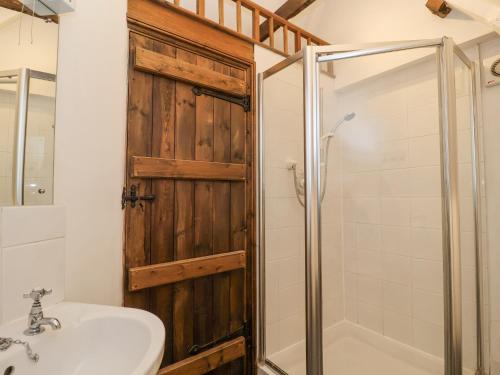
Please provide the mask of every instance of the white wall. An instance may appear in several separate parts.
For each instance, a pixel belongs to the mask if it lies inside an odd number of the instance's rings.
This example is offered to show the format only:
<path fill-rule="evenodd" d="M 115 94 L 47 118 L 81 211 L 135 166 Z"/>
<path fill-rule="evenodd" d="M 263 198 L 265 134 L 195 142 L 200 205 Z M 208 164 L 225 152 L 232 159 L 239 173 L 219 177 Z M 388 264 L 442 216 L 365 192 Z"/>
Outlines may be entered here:
<path fill-rule="evenodd" d="M 500 234 L 498 230 L 500 223 L 500 170 L 497 165 L 500 157 L 497 141 L 500 137 L 500 129 L 499 125 L 500 119 L 500 86 L 488 88 L 483 86 L 482 90 L 483 102 L 485 169 L 487 204 L 486 209 L 488 236 L 488 240 L 485 244 L 488 250 L 487 257 L 489 267 L 490 285 L 489 295 L 491 303 L 491 346 L 493 375 L 500 374 L 500 288 L 497 287 L 500 283 Z M 495 56 L 500 59 L 500 39 L 495 40 L 481 45 L 481 55 L 485 59 Z M 489 69 L 489 65 L 484 67 L 484 71 Z"/>
<path fill-rule="evenodd" d="M 23 293 L 30 292 L 32 288 L 41 287 L 54 290 L 52 294 L 44 298 L 43 305 L 47 306 L 64 300 L 65 288 L 64 254 L 65 248 L 65 211 L 63 207 L 52 206 L 44 207 L 0 207 L 0 324 L 19 318 L 26 319 L 32 301 L 23 298 Z"/>
<path fill-rule="evenodd" d="M 120 197 L 124 179 L 127 84 L 127 51 L 128 47 L 126 17 L 127 2 L 123 0 L 88 0 L 78 2 L 76 12 L 61 17 L 60 23 L 55 160 L 55 203 L 67 207 L 67 299 L 86 302 L 121 305 L 122 301 L 122 271 L 123 215 L 120 205 Z"/>
<path fill-rule="evenodd" d="M 457 43 L 461 44 L 483 36 L 491 32 L 491 28 L 473 20 L 467 16 L 457 11 L 453 11 L 446 19 L 442 19 L 429 12 L 422 1 L 416 0 L 379 0 L 375 1 L 355 0 L 343 0 L 329 1 L 324 0 L 316 2 L 292 20 L 307 30 L 334 44 L 367 43 L 390 41 L 440 38 L 444 36 L 452 37 Z M 358 59 L 359 63 L 348 62 L 338 62 L 334 65 L 337 76 L 336 84 L 337 88 L 343 87 L 376 74 L 432 53 L 427 50 L 416 50 L 397 54 L 381 55 L 376 58 L 372 58 L 370 64 L 365 64 L 363 59 Z"/>

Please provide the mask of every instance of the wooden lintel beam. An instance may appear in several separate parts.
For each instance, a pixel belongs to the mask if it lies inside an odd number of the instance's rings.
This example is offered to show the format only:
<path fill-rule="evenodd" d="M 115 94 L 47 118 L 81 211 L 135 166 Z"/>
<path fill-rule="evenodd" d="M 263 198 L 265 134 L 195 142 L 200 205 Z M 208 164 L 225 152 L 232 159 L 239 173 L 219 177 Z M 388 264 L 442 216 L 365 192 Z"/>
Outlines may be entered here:
<path fill-rule="evenodd" d="M 199 161 L 144 157 L 133 156 L 131 162 L 131 177 L 138 178 L 161 178 L 187 180 L 209 180 L 232 181 L 246 181 L 246 164 Z"/>
<path fill-rule="evenodd" d="M 246 255 L 245 251 L 235 251 L 237 252 L 223 253 L 209 256 L 153 265 L 131 268 L 128 273 L 129 279 L 129 291 L 133 292 L 136 291 L 159 286 L 166 285 L 192 279 L 218 274 L 238 269 L 242 269 L 246 267 Z"/>
<path fill-rule="evenodd" d="M 201 375 L 209 372 L 235 360 L 245 356 L 246 352 L 245 347 L 245 340 L 242 336 L 238 338 L 215 347 L 204 352 L 159 370 L 158 375 Z"/>
<path fill-rule="evenodd" d="M 288 0 L 274 13 L 287 20 L 291 19 L 297 15 L 317 0 Z M 266 40 L 269 36 L 269 28 L 268 21 L 266 21 L 261 24 L 260 29 L 260 41 L 262 42 Z M 275 23 L 274 28 L 275 32 L 280 26 L 279 24 Z"/>
<path fill-rule="evenodd" d="M 23 4 L 18 0 L 0 0 L 0 7 L 1 7 L 18 12 L 24 11 L 22 12 L 28 15 L 32 15 L 34 13 L 28 7 L 24 7 L 24 10 L 23 8 Z M 49 20 L 55 23 L 59 23 L 59 19 L 57 15 L 47 16 L 41 16 L 35 13 L 35 17 L 40 18 L 45 20 Z"/>

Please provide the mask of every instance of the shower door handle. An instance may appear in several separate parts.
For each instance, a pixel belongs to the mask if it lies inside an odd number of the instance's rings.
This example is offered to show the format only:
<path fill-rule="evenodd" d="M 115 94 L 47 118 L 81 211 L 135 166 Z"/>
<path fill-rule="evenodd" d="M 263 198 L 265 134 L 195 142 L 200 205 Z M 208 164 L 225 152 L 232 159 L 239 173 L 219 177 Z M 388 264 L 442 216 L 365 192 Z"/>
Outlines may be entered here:
<path fill-rule="evenodd" d="M 27 121 L 29 86 L 29 81 L 30 69 L 23 68 L 19 70 L 16 102 L 15 131 L 14 153 L 13 164 L 13 173 L 12 177 L 13 187 L 13 200 L 15 206 L 22 206 L 24 203 L 24 179 L 25 175 L 24 171 L 26 143 Z"/>

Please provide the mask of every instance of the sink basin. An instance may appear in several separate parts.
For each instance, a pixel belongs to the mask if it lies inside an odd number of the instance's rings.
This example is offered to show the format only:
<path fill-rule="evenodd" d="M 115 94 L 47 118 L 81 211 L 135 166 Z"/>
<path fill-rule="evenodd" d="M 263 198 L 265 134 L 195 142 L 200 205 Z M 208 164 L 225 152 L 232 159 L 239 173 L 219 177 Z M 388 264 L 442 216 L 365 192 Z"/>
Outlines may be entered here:
<path fill-rule="evenodd" d="M 40 335 L 32 337 L 23 336 L 22 332 L 26 327 L 27 319 L 23 318 L 0 326 L 0 337 L 10 337 L 29 342 L 34 352 L 40 355 L 39 361 L 35 363 L 29 359 L 23 346 L 14 345 L 4 352 L 0 352 L 0 375 L 8 374 L 19 375 L 155 375 L 159 369 L 164 350 L 165 330 L 161 321 L 155 316 L 145 311 L 133 309 L 62 302 L 44 310 L 45 316 L 59 318 L 63 329 L 52 331 L 49 326 L 46 331 Z"/>

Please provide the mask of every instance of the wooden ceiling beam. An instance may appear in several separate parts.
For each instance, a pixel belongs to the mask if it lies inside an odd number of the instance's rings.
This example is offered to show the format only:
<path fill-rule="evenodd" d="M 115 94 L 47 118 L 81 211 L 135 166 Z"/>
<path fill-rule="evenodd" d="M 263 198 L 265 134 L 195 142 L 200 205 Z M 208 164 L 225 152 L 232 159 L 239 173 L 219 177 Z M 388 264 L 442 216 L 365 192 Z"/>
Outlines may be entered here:
<path fill-rule="evenodd" d="M 19 12 L 24 11 L 22 12 L 28 15 L 32 15 L 34 13 L 29 8 L 25 6 L 23 10 L 23 4 L 18 0 L 0 0 L 0 7 L 1 7 L 14 11 Z M 35 12 L 35 17 L 40 18 L 45 20 L 49 20 L 53 22 L 58 23 L 59 19 L 57 15 L 49 16 L 43 16 L 37 15 Z"/>
<path fill-rule="evenodd" d="M 445 18 L 452 10 L 444 0 L 428 0 L 426 6 L 432 13 L 440 17 L 441 18 Z"/>
<path fill-rule="evenodd" d="M 288 0 L 274 13 L 287 20 L 291 19 L 297 15 L 317 0 Z M 269 24 L 267 20 L 260 25 L 260 38 L 261 42 L 265 40 L 269 37 Z M 274 23 L 274 31 L 276 31 L 281 25 Z"/>

